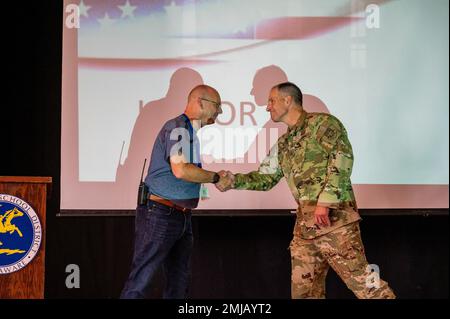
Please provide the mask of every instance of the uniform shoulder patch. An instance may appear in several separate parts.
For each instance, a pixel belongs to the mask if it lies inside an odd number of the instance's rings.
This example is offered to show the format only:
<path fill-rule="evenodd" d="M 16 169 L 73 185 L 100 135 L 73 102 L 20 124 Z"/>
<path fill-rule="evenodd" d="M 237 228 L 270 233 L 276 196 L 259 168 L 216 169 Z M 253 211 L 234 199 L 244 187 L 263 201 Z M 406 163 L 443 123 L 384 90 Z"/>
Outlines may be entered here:
<path fill-rule="evenodd" d="M 332 121 L 326 121 L 326 122 L 322 124 L 318 131 L 318 139 L 322 145 L 323 146 L 327 149 L 329 149 L 333 148 L 339 138 L 341 134 L 341 130 L 338 124 L 339 123 L 335 123 Z"/>
<path fill-rule="evenodd" d="M 337 138 L 338 134 L 337 130 L 333 127 L 328 127 L 325 132 L 324 134 L 324 138 L 331 141 L 331 140 L 335 140 Z"/>

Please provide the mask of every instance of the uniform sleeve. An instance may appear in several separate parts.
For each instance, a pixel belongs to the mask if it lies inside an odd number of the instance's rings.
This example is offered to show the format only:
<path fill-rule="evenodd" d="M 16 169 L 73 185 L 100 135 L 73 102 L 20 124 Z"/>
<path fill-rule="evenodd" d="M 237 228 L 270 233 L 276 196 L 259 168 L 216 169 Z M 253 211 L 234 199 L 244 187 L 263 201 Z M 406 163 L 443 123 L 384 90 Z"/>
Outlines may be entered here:
<path fill-rule="evenodd" d="M 325 184 L 318 198 L 318 205 L 333 208 L 338 208 L 339 204 L 347 200 L 343 195 L 346 189 L 351 188 L 351 183 L 350 176 L 352 171 L 353 161 L 353 154 L 351 145 L 348 139 L 347 134 L 343 126 L 336 120 L 330 120 L 325 123 L 319 128 L 318 139 L 323 148 L 327 151 L 328 155 L 327 174 L 325 180 Z"/>
<path fill-rule="evenodd" d="M 247 174 L 236 174 L 234 187 L 235 189 L 248 190 L 267 191 L 274 187 L 280 180 L 283 176 L 283 172 L 279 164 L 278 157 L 278 147 L 276 144 L 271 150 L 269 154 L 263 161 L 257 171 L 254 171 Z"/>

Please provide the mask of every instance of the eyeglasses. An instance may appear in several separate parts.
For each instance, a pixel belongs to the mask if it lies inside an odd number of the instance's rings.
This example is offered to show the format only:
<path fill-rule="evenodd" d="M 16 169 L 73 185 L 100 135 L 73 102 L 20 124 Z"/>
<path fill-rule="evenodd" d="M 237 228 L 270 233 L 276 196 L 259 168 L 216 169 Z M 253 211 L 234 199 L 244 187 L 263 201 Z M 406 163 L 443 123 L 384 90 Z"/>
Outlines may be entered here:
<path fill-rule="evenodd" d="M 200 100 L 208 101 L 209 102 L 214 104 L 217 109 L 219 109 L 221 106 L 221 104 L 217 102 L 204 98 L 200 98 Z"/>

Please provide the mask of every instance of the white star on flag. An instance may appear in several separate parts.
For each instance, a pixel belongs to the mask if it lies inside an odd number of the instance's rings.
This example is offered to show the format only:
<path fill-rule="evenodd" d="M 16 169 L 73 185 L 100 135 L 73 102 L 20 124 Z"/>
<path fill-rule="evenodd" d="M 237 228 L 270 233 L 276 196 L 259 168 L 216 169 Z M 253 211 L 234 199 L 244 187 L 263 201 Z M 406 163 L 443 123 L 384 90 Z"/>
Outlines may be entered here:
<path fill-rule="evenodd" d="M 138 6 L 134 6 L 130 5 L 129 0 L 127 0 L 125 5 L 121 6 L 118 6 L 122 12 L 122 14 L 121 18 L 127 17 L 134 18 L 134 11 L 137 7 Z"/>
<path fill-rule="evenodd" d="M 102 28 L 103 27 L 109 27 L 113 24 L 115 20 L 110 18 L 107 12 L 106 14 L 105 12 L 105 16 L 103 18 L 99 19 L 98 20 Z"/>
<path fill-rule="evenodd" d="M 83 16 L 88 17 L 88 12 L 91 7 L 92 6 L 88 6 L 84 4 L 83 0 L 81 0 L 79 6 L 79 12 L 80 16 Z"/>

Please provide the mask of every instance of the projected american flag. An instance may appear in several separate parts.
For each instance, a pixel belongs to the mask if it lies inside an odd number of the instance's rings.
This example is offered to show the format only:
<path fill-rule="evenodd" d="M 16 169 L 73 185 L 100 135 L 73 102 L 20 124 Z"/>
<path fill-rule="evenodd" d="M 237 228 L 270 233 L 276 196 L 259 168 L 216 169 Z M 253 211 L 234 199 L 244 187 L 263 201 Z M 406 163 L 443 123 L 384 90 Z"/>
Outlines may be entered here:
<path fill-rule="evenodd" d="M 79 4 L 81 23 L 79 34 L 79 48 L 80 66 L 94 67 L 153 68 L 179 66 L 184 64 L 195 65 L 225 61 L 223 55 L 267 44 L 274 41 L 287 40 L 298 41 L 311 39 L 361 20 L 359 8 L 363 8 L 367 1 L 358 1 L 358 6 L 351 7 L 351 2 L 345 0 L 331 1 L 322 1 L 321 10 L 311 10 L 312 1 L 283 1 L 277 6 L 273 6 L 273 1 L 251 1 L 190 0 L 178 1 L 112 0 L 108 1 L 94 0 L 83 0 Z M 380 0 L 372 2 L 384 2 Z"/>

